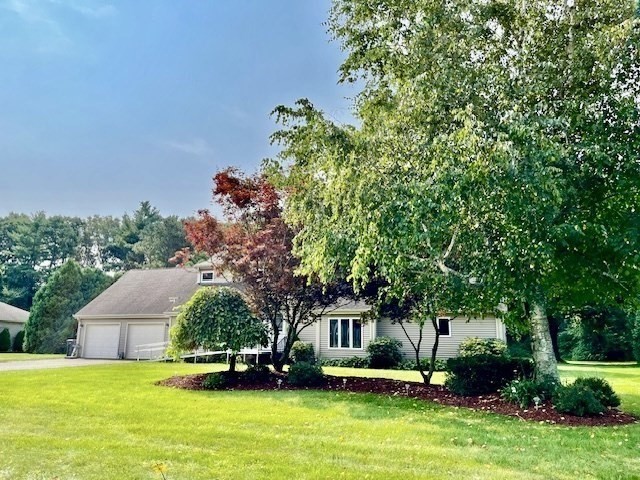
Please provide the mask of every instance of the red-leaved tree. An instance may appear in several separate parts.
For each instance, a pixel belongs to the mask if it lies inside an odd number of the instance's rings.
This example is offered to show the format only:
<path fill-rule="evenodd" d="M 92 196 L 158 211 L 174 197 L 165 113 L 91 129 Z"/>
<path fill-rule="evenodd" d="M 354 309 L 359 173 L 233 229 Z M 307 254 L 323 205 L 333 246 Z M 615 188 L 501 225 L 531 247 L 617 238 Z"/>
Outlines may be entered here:
<path fill-rule="evenodd" d="M 283 196 L 262 174 L 249 177 L 234 169 L 230 168 L 218 172 L 213 178 L 214 184 L 213 199 L 223 207 L 224 223 L 213 217 L 208 210 L 200 210 L 196 219 L 185 223 L 186 236 L 194 246 L 196 251 L 205 253 L 214 259 L 214 266 L 221 272 L 243 285 L 243 290 L 252 308 L 270 326 L 271 348 L 271 361 L 276 370 L 281 371 L 288 358 L 292 345 L 302 331 L 310 326 L 324 314 L 352 295 L 350 287 L 346 283 L 323 285 L 306 277 L 295 275 L 300 261 L 292 254 L 292 242 L 295 232 L 281 219 Z M 179 263 L 187 260 L 191 252 L 184 250 L 177 253 L 175 258 Z"/>

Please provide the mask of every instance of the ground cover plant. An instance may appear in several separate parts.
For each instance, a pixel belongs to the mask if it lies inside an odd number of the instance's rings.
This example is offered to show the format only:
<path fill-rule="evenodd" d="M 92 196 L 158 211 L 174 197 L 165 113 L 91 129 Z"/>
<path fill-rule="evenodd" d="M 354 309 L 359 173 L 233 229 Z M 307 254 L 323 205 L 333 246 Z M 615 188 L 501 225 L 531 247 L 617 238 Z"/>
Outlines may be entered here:
<path fill-rule="evenodd" d="M 424 402 L 398 395 L 353 394 L 347 391 L 191 391 L 159 387 L 153 383 L 171 376 L 226 370 L 226 365 L 127 363 L 68 369 L 1 373 L 0 419 L 2 423 L 0 479 L 156 479 L 160 476 L 151 469 L 160 462 L 167 466 L 166 476 L 172 480 L 263 478 L 461 478 L 522 479 L 633 478 L 640 475 L 640 424 L 609 428 L 571 428 L 527 422 Z M 621 396 L 623 409 L 640 415 L 639 367 L 561 366 L 563 379 L 570 380 L 577 376 L 604 375 Z M 325 367 L 325 373 L 336 375 L 384 375 L 405 381 L 420 381 L 419 373 L 408 371 L 382 371 Z M 442 374 L 433 380 L 442 382 Z"/>

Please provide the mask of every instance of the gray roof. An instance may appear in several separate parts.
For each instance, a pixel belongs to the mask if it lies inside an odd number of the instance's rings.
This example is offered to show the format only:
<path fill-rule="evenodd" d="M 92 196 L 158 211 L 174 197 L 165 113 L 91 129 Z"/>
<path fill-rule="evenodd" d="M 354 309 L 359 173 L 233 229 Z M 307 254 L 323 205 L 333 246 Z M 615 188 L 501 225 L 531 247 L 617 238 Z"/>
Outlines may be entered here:
<path fill-rule="evenodd" d="M 136 270 L 129 271 L 77 313 L 76 317 L 90 316 L 133 315 L 159 315 L 171 311 L 177 306 L 187 301 L 200 287 L 197 282 L 198 276 L 196 270 L 184 268 L 170 268 L 166 269 Z M 171 299 L 176 299 L 172 303 Z"/>
<path fill-rule="evenodd" d="M 0 321 L 10 323 L 16 323 L 25 324 L 29 316 L 29 312 L 5 303 L 0 302 Z"/>

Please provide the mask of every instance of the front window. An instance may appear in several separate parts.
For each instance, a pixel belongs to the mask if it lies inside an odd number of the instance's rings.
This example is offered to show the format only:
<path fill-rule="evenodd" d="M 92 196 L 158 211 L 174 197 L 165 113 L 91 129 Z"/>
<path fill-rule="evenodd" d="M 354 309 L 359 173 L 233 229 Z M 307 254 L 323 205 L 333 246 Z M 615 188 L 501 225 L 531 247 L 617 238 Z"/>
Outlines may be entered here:
<path fill-rule="evenodd" d="M 202 272 L 201 275 L 201 282 L 204 283 L 212 283 L 214 278 L 214 273 L 212 272 Z"/>
<path fill-rule="evenodd" d="M 362 349 L 362 324 L 358 318 L 331 318 L 329 321 L 329 348 L 356 349 Z"/>
<path fill-rule="evenodd" d="M 442 317 L 443 318 L 438 318 L 438 328 L 440 335 L 440 336 L 449 337 L 451 336 L 451 319 Z"/>

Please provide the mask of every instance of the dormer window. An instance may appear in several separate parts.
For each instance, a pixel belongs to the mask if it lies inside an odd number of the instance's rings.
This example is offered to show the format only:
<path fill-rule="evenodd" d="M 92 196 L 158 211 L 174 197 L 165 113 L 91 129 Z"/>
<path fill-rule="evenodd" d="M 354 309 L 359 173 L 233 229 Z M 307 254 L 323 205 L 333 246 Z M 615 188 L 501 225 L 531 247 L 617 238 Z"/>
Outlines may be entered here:
<path fill-rule="evenodd" d="M 213 283 L 214 279 L 214 272 L 212 271 L 204 271 L 200 273 L 201 277 L 200 280 L 202 284 L 211 283 Z"/>

